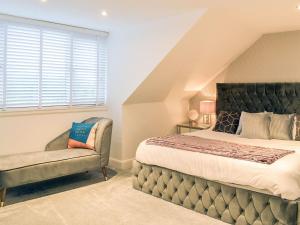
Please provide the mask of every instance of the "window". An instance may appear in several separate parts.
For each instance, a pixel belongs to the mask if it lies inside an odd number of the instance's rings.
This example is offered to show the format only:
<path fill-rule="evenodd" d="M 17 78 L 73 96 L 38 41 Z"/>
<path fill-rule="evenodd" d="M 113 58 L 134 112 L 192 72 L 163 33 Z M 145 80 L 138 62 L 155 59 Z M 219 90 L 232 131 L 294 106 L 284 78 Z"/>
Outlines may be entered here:
<path fill-rule="evenodd" d="M 46 26 L 0 21 L 0 109 L 4 110 L 16 108 L 43 108 L 55 106 L 64 107 L 84 105 L 104 105 L 106 98 L 106 87 L 107 61 L 105 45 L 105 41 L 106 35 L 102 35 L 93 33 L 73 31 L 69 29 L 58 29 Z"/>

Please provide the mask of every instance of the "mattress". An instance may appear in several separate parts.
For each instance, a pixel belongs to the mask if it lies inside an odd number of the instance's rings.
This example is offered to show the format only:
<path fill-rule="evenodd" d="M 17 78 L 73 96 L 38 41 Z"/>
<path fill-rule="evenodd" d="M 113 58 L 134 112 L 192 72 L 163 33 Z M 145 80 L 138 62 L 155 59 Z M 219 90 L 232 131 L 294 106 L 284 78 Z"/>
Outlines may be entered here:
<path fill-rule="evenodd" d="M 258 146 L 280 149 L 293 150 L 296 152 L 284 157 L 269 165 L 265 164 L 225 157 L 196 152 L 186 151 L 178 149 L 152 145 L 146 145 L 145 140 L 140 144 L 136 153 L 136 160 L 142 163 L 150 165 L 154 165 L 166 168 L 187 174 L 211 180 L 227 183 L 252 187 L 267 192 L 284 199 L 293 200 L 300 198 L 300 142 L 296 141 L 272 140 L 250 139 L 242 138 L 237 135 L 217 132 L 210 130 L 203 130 L 186 134 L 204 138 L 220 140 L 234 143 Z"/>

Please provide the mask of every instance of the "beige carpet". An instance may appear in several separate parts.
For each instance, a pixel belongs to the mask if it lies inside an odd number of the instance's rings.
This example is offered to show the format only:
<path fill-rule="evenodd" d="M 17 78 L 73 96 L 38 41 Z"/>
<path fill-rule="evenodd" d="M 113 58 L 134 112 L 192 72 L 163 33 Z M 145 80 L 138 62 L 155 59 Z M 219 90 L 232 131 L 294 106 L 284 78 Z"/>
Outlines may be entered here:
<path fill-rule="evenodd" d="M 0 209 L 0 224 L 3 225 L 186 225 L 224 225 L 224 223 L 218 221 L 184 208 L 140 192 L 133 189 L 131 185 L 131 179 L 128 173 L 121 172 L 106 182 L 101 182 L 94 184 L 69 190 L 62 192 L 10 205 Z"/>

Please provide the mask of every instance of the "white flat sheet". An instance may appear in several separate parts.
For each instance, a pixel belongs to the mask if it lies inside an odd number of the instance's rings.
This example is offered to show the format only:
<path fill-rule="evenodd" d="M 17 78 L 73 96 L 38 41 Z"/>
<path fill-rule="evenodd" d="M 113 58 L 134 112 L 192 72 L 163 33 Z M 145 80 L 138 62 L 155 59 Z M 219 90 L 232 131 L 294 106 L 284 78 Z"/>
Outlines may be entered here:
<path fill-rule="evenodd" d="M 217 132 L 210 130 L 204 130 L 186 134 L 205 138 L 221 140 L 229 142 L 273 148 L 279 149 L 294 150 L 295 152 L 284 157 L 269 165 L 219 156 L 188 151 L 166 147 L 150 145 L 146 145 L 145 141 L 140 144 L 136 153 L 136 160 L 142 163 L 163 167 L 184 173 L 205 178 L 206 179 L 241 185 L 247 185 L 259 189 L 268 191 L 275 195 L 279 196 L 285 199 L 294 200 L 300 198 L 300 141 L 269 140 L 251 139 L 242 138 L 237 135 Z"/>

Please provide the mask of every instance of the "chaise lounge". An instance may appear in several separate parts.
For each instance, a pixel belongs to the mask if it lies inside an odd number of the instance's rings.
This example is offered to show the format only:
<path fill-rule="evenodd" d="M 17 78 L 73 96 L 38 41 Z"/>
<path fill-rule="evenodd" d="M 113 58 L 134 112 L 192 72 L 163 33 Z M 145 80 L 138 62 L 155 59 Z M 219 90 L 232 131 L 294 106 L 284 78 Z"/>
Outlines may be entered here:
<path fill-rule="evenodd" d="M 86 123 L 99 123 L 96 133 L 95 146 L 95 151 L 87 149 L 68 149 L 67 145 L 69 136 L 70 130 L 65 132 L 47 144 L 45 151 L 10 155 L 4 156 L 0 156 L 0 207 L 4 206 L 7 187 L 10 188 L 22 185 L 46 180 L 69 175 L 98 169 L 101 168 L 105 180 L 107 180 L 107 166 L 109 161 L 112 125 L 112 120 L 104 118 L 90 118 L 82 122 Z"/>

